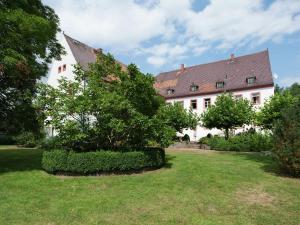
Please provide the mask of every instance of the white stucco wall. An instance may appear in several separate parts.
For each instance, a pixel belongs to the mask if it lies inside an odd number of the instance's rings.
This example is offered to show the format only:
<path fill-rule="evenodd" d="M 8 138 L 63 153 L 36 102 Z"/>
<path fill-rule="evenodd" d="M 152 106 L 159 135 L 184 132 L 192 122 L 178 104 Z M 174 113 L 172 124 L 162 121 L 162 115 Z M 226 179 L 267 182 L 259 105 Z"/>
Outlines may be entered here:
<path fill-rule="evenodd" d="M 191 100 L 197 100 L 197 109 L 193 111 L 199 115 L 205 110 L 204 107 L 204 99 L 207 98 L 211 98 L 211 104 L 215 104 L 213 103 L 217 100 L 216 99 L 219 94 L 213 94 L 209 95 L 205 95 L 188 97 L 172 99 L 166 101 L 171 103 L 183 101 L 184 107 L 186 110 L 190 109 Z M 247 99 L 251 101 L 251 95 L 254 93 L 260 93 L 260 104 L 253 106 L 257 109 L 259 109 L 265 102 L 268 99 L 274 94 L 274 87 L 267 87 L 265 88 L 260 88 L 248 90 L 239 91 L 233 92 L 233 95 L 242 95 L 242 97 Z M 220 130 L 216 129 L 207 129 L 203 127 L 199 126 L 194 130 L 192 130 L 188 129 L 184 130 L 183 134 L 188 134 L 190 138 L 191 141 L 197 141 L 202 137 L 206 136 L 209 133 L 216 135 L 216 134 L 220 135 L 224 133 Z M 241 132 L 243 130 L 241 129 L 237 129 L 237 132 Z"/>
<path fill-rule="evenodd" d="M 61 56 L 61 60 L 60 61 L 54 60 L 51 65 L 47 78 L 45 82 L 46 83 L 54 87 L 58 87 L 58 79 L 59 79 L 63 76 L 67 78 L 68 79 L 74 79 L 74 75 L 73 70 L 74 72 L 74 67 L 77 63 L 65 38 L 62 34 L 60 38 L 60 44 L 64 47 L 66 54 Z M 62 71 L 61 73 L 58 73 L 58 70 L 59 66 L 64 66 L 62 65 L 66 64 L 66 71 Z"/>

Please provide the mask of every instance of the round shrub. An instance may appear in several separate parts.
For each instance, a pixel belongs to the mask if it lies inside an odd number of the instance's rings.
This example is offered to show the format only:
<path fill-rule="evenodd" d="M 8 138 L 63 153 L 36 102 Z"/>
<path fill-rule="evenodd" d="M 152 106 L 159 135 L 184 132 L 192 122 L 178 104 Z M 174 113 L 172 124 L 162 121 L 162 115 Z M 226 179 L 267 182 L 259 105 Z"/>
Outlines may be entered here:
<path fill-rule="evenodd" d="M 275 156 L 281 167 L 289 173 L 294 176 L 300 176 L 300 122 L 299 118 L 300 112 L 300 100 L 289 107 L 283 110 L 281 119 L 279 119 L 275 125 L 274 132 L 274 147 L 273 152 Z"/>
<path fill-rule="evenodd" d="M 16 143 L 21 146 L 28 147 L 35 147 L 37 145 L 37 141 L 35 135 L 31 132 L 24 132 L 22 133 L 16 137 Z"/>
<path fill-rule="evenodd" d="M 148 148 L 143 150 L 135 151 L 111 151 L 103 150 L 92 152 L 78 152 L 62 150 L 44 151 L 42 159 L 42 165 L 43 169 L 50 173 L 82 174 L 90 174 L 105 173 L 116 172 L 137 171 L 142 170 L 148 168 L 159 168 L 164 165 L 165 161 L 165 153 L 163 149 L 157 148 Z"/>

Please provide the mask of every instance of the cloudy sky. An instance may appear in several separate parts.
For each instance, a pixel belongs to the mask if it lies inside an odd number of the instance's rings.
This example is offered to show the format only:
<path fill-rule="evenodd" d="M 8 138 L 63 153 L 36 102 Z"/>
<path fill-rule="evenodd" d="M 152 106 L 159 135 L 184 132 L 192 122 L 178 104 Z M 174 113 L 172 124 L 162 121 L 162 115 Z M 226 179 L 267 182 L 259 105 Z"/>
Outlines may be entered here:
<path fill-rule="evenodd" d="M 143 72 L 148 72 L 155 75 L 160 72 L 177 69 L 181 63 L 189 66 L 228 58 L 231 52 L 238 56 L 269 49 L 271 64 L 274 76 L 278 77 L 275 82 L 285 87 L 296 81 L 300 82 L 300 0 L 43 0 L 43 2 L 55 9 L 60 18 L 61 28 L 67 34 L 76 39 L 86 43 L 96 48 L 102 48 L 106 52 L 110 52 L 118 59 L 127 64 L 133 62 L 139 66 Z"/>

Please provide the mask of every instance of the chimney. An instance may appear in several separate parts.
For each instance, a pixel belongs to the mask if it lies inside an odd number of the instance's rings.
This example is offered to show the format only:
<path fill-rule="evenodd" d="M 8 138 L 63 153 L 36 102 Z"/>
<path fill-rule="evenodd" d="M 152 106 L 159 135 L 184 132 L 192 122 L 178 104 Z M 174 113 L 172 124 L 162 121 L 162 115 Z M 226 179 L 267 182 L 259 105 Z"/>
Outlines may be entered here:
<path fill-rule="evenodd" d="M 182 64 L 180 66 L 180 71 L 183 72 L 185 68 L 185 66 L 186 65 Z"/>

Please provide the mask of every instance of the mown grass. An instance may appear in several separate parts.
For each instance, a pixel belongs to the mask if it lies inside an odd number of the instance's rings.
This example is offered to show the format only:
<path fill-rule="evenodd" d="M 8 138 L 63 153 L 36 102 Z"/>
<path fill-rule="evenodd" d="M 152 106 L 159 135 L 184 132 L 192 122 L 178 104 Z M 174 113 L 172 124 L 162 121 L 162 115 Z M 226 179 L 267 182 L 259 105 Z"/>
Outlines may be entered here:
<path fill-rule="evenodd" d="M 49 175 L 42 170 L 40 163 L 42 151 L 37 149 L 18 149 L 8 147 L 0 149 L 0 225 L 43 224 L 56 225 L 69 224 L 115 224 L 119 225 L 134 224 L 189 224 L 209 224 L 213 225 L 222 224 L 251 224 L 272 225 L 293 224 L 298 225 L 300 220 L 300 180 L 278 175 L 276 166 L 269 157 L 260 154 L 209 152 L 168 152 L 168 163 L 166 167 L 159 170 L 146 172 L 141 174 L 88 177 L 68 177 Z"/>

